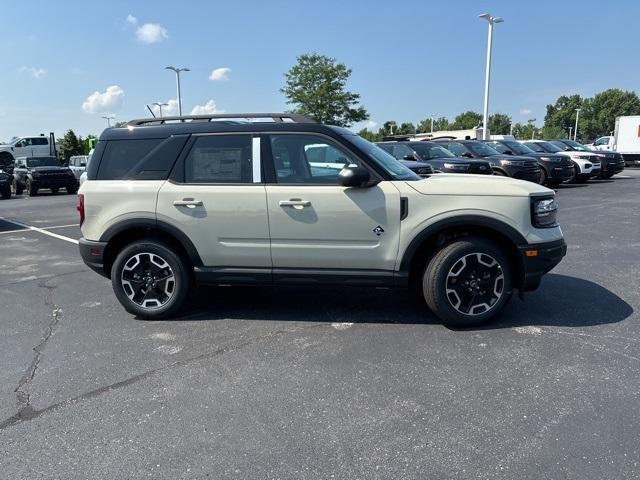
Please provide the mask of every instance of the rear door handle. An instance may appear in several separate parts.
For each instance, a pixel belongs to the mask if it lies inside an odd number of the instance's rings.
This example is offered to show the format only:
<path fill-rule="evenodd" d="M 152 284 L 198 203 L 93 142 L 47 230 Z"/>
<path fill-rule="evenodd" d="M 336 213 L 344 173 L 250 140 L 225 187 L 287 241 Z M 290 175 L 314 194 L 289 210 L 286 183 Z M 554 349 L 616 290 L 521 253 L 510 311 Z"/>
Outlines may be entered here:
<path fill-rule="evenodd" d="M 306 200 L 296 199 L 292 199 L 288 200 L 282 200 L 279 202 L 279 206 L 283 207 L 287 206 L 296 207 L 307 207 L 311 205 L 311 202 Z"/>
<path fill-rule="evenodd" d="M 202 201 L 189 198 L 186 198 L 182 200 L 177 200 L 173 202 L 174 207 L 175 206 L 182 206 L 191 207 L 202 206 L 203 202 Z"/>

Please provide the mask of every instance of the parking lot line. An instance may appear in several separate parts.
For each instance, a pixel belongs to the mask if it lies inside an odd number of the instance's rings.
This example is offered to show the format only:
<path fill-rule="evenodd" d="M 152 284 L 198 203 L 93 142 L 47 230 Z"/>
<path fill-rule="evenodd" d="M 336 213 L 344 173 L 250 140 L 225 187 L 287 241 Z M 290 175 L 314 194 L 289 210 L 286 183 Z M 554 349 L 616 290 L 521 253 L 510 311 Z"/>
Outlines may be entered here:
<path fill-rule="evenodd" d="M 52 226 L 48 227 L 41 227 L 42 230 L 51 230 L 65 228 L 73 227 L 77 227 L 78 225 L 76 222 L 75 224 L 61 225 Z M 7 234 L 19 233 L 24 231 L 24 227 L 19 229 L 4 231 L 0 232 L 0 235 Z M 10 223 L 17 223 L 12 220 L 7 220 L 3 218 L 2 220 L 6 221 Z"/>
<path fill-rule="evenodd" d="M 15 233 L 23 231 L 24 229 L 38 232 L 39 233 L 72 243 L 79 244 L 78 240 L 51 232 L 44 229 L 25 224 L 17 221 L 8 219 L 0 216 L 0 220 L 22 227 L 18 230 L 8 231 L 2 233 Z M 59 226 L 56 228 L 61 228 L 64 226 Z M 75 224 L 70 226 L 76 226 Z M 48 228 L 54 228 L 53 226 Z"/>

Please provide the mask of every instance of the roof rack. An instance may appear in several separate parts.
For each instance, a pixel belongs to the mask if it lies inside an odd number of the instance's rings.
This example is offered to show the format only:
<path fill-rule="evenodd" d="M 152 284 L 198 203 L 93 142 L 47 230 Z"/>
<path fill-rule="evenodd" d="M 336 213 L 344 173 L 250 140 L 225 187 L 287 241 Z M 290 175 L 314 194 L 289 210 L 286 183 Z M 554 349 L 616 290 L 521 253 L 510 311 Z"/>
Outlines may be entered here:
<path fill-rule="evenodd" d="M 244 113 L 232 114 L 191 115 L 179 116 L 170 116 L 151 118 L 135 119 L 128 122 L 126 126 L 157 125 L 162 125 L 168 123 L 183 122 L 187 121 L 194 122 L 209 122 L 219 120 L 226 120 L 247 121 L 256 120 L 264 122 L 267 118 L 276 123 L 318 123 L 306 116 L 295 113 Z"/>

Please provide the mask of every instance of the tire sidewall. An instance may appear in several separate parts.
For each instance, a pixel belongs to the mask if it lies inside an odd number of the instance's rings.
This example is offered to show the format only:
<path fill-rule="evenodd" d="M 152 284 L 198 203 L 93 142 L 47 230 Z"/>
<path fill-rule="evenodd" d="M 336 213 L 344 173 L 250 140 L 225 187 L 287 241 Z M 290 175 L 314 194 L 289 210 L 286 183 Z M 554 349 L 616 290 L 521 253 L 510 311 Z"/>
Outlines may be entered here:
<path fill-rule="evenodd" d="M 190 288 L 190 277 L 184 260 L 178 255 L 166 244 L 152 240 L 140 240 L 132 243 L 125 247 L 117 256 L 111 268 L 111 280 L 113 289 L 117 298 L 126 311 L 143 319 L 157 319 L 166 318 L 174 314 L 180 309 L 186 298 Z M 133 255 L 144 252 L 153 253 L 163 258 L 170 266 L 174 273 L 175 289 L 172 298 L 163 306 L 153 309 L 144 308 L 130 300 L 123 288 L 121 281 L 121 275 L 125 264 Z"/>
<path fill-rule="evenodd" d="M 423 277 L 423 291 L 428 304 L 445 325 L 457 328 L 471 327 L 485 323 L 501 311 L 512 295 L 512 278 L 511 267 L 507 257 L 499 248 L 489 241 L 478 238 L 468 238 L 450 243 L 435 255 L 425 270 Z M 501 266 L 504 277 L 504 290 L 502 296 L 490 310 L 479 315 L 469 316 L 458 312 L 450 303 L 446 293 L 446 282 L 448 273 L 455 263 L 464 256 L 473 253 L 484 253 L 493 257 Z M 432 292 L 431 300 L 427 297 L 428 290 Z"/>

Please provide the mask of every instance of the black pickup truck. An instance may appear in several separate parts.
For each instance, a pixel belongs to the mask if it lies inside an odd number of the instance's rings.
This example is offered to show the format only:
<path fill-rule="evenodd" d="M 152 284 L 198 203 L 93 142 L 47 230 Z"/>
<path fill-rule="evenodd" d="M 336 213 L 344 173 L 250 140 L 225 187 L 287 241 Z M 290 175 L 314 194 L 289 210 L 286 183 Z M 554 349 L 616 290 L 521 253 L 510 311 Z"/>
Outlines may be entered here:
<path fill-rule="evenodd" d="M 40 189 L 50 189 L 54 194 L 58 192 L 60 188 L 65 188 L 68 194 L 76 194 L 79 187 L 78 181 L 70 168 L 61 165 L 58 159 L 52 156 L 41 156 L 39 157 L 20 157 L 16 159 L 15 167 L 13 172 L 15 193 L 19 195 L 26 190 L 29 195 L 33 196 L 37 195 Z"/>

